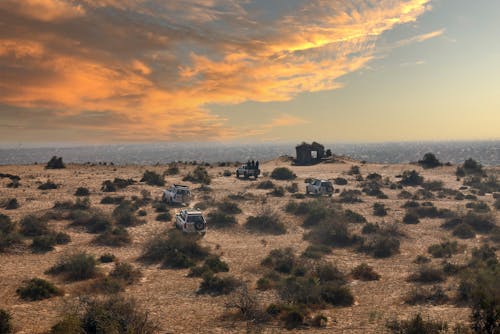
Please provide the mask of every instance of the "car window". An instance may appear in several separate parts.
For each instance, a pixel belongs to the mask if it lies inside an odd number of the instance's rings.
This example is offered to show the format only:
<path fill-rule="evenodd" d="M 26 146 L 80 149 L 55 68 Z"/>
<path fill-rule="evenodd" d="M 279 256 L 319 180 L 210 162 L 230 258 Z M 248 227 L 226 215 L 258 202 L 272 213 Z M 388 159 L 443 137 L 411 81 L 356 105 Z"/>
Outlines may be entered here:
<path fill-rule="evenodd" d="M 187 221 L 188 222 L 194 222 L 192 223 L 200 222 L 204 222 L 203 217 L 200 215 L 189 215 Z"/>

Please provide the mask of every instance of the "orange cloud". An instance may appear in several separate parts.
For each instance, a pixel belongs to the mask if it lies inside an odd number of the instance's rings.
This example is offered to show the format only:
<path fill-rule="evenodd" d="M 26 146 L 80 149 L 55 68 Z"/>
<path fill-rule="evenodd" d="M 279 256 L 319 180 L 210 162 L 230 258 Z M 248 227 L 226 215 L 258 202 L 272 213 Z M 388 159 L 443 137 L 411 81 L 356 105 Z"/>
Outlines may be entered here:
<path fill-rule="evenodd" d="M 0 5 L 0 15 L 12 29 L 0 32 L 0 104 L 23 108 L 42 113 L 51 110 L 54 122 L 89 130 L 102 130 L 101 124 L 78 123 L 86 115 L 106 115 L 109 139 L 132 140 L 227 138 L 237 136 L 238 130 L 226 127 L 224 119 L 211 114 L 208 106 L 215 104 L 237 104 L 247 101 L 287 101 L 300 93 L 335 89 L 342 86 L 336 81 L 341 76 L 363 68 L 374 56 L 377 38 L 398 24 L 413 22 L 428 9 L 430 0 L 406 0 L 342 1 L 306 0 L 294 11 L 286 11 L 276 4 L 276 18 L 263 19 L 247 6 L 251 1 L 223 0 L 185 0 L 181 1 L 139 0 L 28 0 L 24 1 L 4 0 Z M 301 124 L 303 120 L 282 114 L 260 129 Z M 443 33 L 439 31 L 416 37 L 416 41 L 423 41 Z M 111 117 L 121 120 L 114 126 Z"/>

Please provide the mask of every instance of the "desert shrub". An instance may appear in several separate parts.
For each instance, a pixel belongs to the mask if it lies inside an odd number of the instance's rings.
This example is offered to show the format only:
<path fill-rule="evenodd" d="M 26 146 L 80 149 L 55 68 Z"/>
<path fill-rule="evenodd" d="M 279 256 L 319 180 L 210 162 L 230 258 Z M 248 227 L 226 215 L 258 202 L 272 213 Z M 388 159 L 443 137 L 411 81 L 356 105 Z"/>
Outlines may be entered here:
<path fill-rule="evenodd" d="M 57 184 L 49 180 L 48 181 L 42 184 L 37 188 L 40 190 L 51 190 L 56 189 L 58 188 Z"/>
<path fill-rule="evenodd" d="M 158 221 L 164 222 L 168 222 L 172 220 L 172 216 L 170 212 L 165 212 L 157 215 L 155 219 Z"/>
<path fill-rule="evenodd" d="M 14 232 L 16 228 L 16 224 L 13 222 L 12 221 L 9 216 L 5 215 L 0 213 L 0 233 L 7 234 Z"/>
<path fill-rule="evenodd" d="M 407 212 L 403 218 L 403 223 L 408 224 L 416 224 L 420 223 L 419 216 L 412 212 Z"/>
<path fill-rule="evenodd" d="M 39 236 L 48 233 L 48 226 L 47 221 L 33 215 L 29 215 L 22 218 L 20 222 L 20 232 L 25 236 Z"/>
<path fill-rule="evenodd" d="M 276 249 L 272 250 L 268 256 L 262 260 L 261 265 L 271 268 L 276 271 L 282 273 L 291 274 L 298 265 L 298 260 L 295 255 L 291 248 L 287 248 L 283 249 Z"/>
<path fill-rule="evenodd" d="M 269 320 L 270 316 L 263 308 L 258 299 L 256 294 L 249 291 L 246 285 L 244 284 L 234 292 L 225 304 L 226 310 L 236 310 L 238 319 L 239 318 L 247 321 L 247 324 L 261 324 L 266 322 Z"/>
<path fill-rule="evenodd" d="M 17 233 L 16 232 L 4 233 L 0 231 L 0 252 L 5 252 L 17 246 L 22 246 L 23 244 L 22 237 Z"/>
<path fill-rule="evenodd" d="M 3 309 L 0 309 L 0 334 L 9 334 L 13 333 L 13 327 L 11 321 L 11 316 L 9 312 Z"/>
<path fill-rule="evenodd" d="M 134 214 L 137 208 L 132 202 L 128 201 L 123 201 L 114 209 L 112 214 L 118 224 L 126 227 L 135 226 L 145 223 L 141 220 Z"/>
<path fill-rule="evenodd" d="M 209 185 L 211 182 L 211 178 L 207 171 L 204 167 L 200 166 L 197 166 L 194 170 L 186 175 L 183 179 L 183 181 L 188 181 L 194 183 L 200 183 L 205 185 Z"/>
<path fill-rule="evenodd" d="M 240 281 L 232 276 L 219 277 L 210 273 L 205 273 L 203 276 L 203 280 L 200 284 L 197 294 L 208 294 L 214 296 L 222 295 L 226 295 L 232 292 L 241 285 Z"/>
<path fill-rule="evenodd" d="M 69 217 L 72 221 L 71 226 L 83 226 L 88 233 L 100 233 L 105 231 L 111 228 L 112 224 L 108 216 L 98 210 L 75 210 L 71 212 Z"/>
<path fill-rule="evenodd" d="M 126 284 L 130 285 L 139 281 L 142 276 L 141 271 L 128 263 L 116 263 L 114 269 L 110 272 L 109 276 L 115 279 L 123 280 Z"/>
<path fill-rule="evenodd" d="M 238 214 L 242 212 L 237 203 L 229 201 L 222 201 L 217 204 L 217 208 L 221 211 L 227 214 Z"/>
<path fill-rule="evenodd" d="M 359 250 L 370 254 L 377 258 L 385 258 L 390 257 L 398 253 L 400 248 L 400 241 L 396 237 L 389 235 L 383 235 L 382 233 L 377 235 L 367 240 L 363 240 L 360 246 L 359 245 Z"/>
<path fill-rule="evenodd" d="M 308 246 L 302 255 L 304 257 L 312 259 L 319 259 L 325 255 L 331 253 L 331 248 L 327 246 L 323 245 L 318 245 L 315 244 Z"/>
<path fill-rule="evenodd" d="M 16 198 L 12 198 L 8 200 L 7 201 L 7 202 L 4 207 L 5 207 L 6 210 L 14 210 L 19 208 L 19 204 Z"/>
<path fill-rule="evenodd" d="M 110 180 L 104 180 L 101 187 L 101 191 L 106 192 L 116 192 L 117 190 L 117 188 L 115 184 Z"/>
<path fill-rule="evenodd" d="M 400 207 L 405 208 L 416 208 L 420 207 L 420 204 L 417 202 L 413 200 L 409 201 L 407 201 Z"/>
<path fill-rule="evenodd" d="M 362 230 L 362 234 L 372 234 L 376 233 L 380 231 L 380 228 L 378 224 L 368 223 L 367 223 L 363 226 Z"/>
<path fill-rule="evenodd" d="M 423 158 L 423 159 L 418 161 L 418 164 L 424 168 L 425 169 L 435 168 L 438 167 L 442 166 L 442 164 L 433 153 L 426 153 Z"/>
<path fill-rule="evenodd" d="M 402 175 L 402 177 L 400 183 L 405 186 L 417 186 L 422 184 L 424 180 L 424 179 L 417 171 L 413 170 L 411 171 L 404 171 Z"/>
<path fill-rule="evenodd" d="M 429 320 L 424 320 L 420 314 L 416 314 L 413 318 L 406 320 L 401 320 L 399 321 L 395 320 L 389 321 L 385 326 L 393 332 L 391 333 L 406 334 L 439 334 L 447 331 L 448 327 L 447 323 L 445 322 Z"/>
<path fill-rule="evenodd" d="M 380 276 L 372 267 L 365 263 L 361 263 L 361 264 L 355 267 L 351 272 L 352 277 L 356 279 L 364 281 L 368 281 L 379 280 Z"/>
<path fill-rule="evenodd" d="M 469 211 L 463 218 L 463 222 L 471 226 L 476 232 L 481 233 L 489 233 L 495 226 L 495 222 L 494 224 L 495 218 L 490 214 L 480 214 L 473 212 Z"/>
<path fill-rule="evenodd" d="M 106 204 L 117 205 L 124 201 L 125 198 L 123 196 L 115 197 L 110 196 L 106 196 L 102 198 L 100 203 L 102 204 Z"/>
<path fill-rule="evenodd" d="M 154 186 L 164 186 L 165 182 L 162 176 L 157 173 L 153 171 L 146 170 L 143 175 L 142 180 L 141 178 L 140 182 L 144 182 L 149 185 Z"/>
<path fill-rule="evenodd" d="M 294 182 L 292 183 L 291 184 L 286 186 L 286 190 L 290 193 L 294 194 L 298 192 L 299 190 L 298 183 Z"/>
<path fill-rule="evenodd" d="M 38 278 L 34 278 L 30 280 L 23 283 L 24 284 L 15 291 L 20 297 L 21 299 L 34 301 L 46 299 L 50 298 L 54 296 L 58 296 L 62 295 L 62 291 L 53 284 L 43 279 Z"/>
<path fill-rule="evenodd" d="M 118 279 L 108 276 L 102 277 L 96 280 L 92 283 L 90 287 L 90 291 L 95 293 L 106 294 L 112 295 L 117 294 L 125 290 L 126 284 L 123 280 Z"/>
<path fill-rule="evenodd" d="M 286 228 L 284 224 L 280 220 L 277 214 L 270 209 L 266 208 L 260 212 L 257 216 L 252 216 L 248 217 L 244 227 L 251 232 L 256 232 L 261 233 L 277 235 L 286 233 Z"/>
<path fill-rule="evenodd" d="M 465 160 L 462 166 L 463 172 L 464 170 L 465 175 L 472 175 L 470 174 L 477 175 L 483 175 L 484 171 L 483 173 L 482 165 L 475 160 L 471 158 L 470 158 L 466 160 Z"/>
<path fill-rule="evenodd" d="M 115 255 L 111 253 L 106 253 L 102 255 L 101 255 L 99 259 L 99 262 L 104 263 L 110 263 L 116 261 L 116 259 L 117 259 Z"/>
<path fill-rule="evenodd" d="M 273 182 L 269 180 L 265 180 L 267 181 L 262 181 L 257 185 L 257 189 L 273 189 L 275 186 Z"/>
<path fill-rule="evenodd" d="M 283 197 L 285 194 L 285 189 L 281 186 L 275 186 L 274 189 L 268 194 L 277 197 Z"/>
<path fill-rule="evenodd" d="M 312 228 L 311 231 L 304 236 L 306 240 L 331 247 L 344 247 L 352 245 L 356 242 L 356 238 L 350 233 L 346 219 L 336 219 L 336 217 L 329 217 L 328 219 L 324 220 Z"/>
<path fill-rule="evenodd" d="M 369 196 L 377 197 L 378 198 L 385 199 L 388 197 L 381 191 L 381 186 L 378 181 L 368 181 L 364 183 L 362 188 L 362 192 Z"/>
<path fill-rule="evenodd" d="M 106 333 L 129 334 L 151 334 L 158 333 L 159 328 L 150 318 L 148 313 L 144 311 L 133 299 L 126 299 L 123 297 L 116 296 L 105 299 L 83 299 L 81 307 L 81 312 L 76 312 L 68 313 L 63 315 L 63 320 L 54 326 L 50 334 L 77 333 Z"/>
<path fill-rule="evenodd" d="M 194 267 L 191 268 L 188 277 L 201 277 L 207 273 L 212 273 L 227 272 L 229 271 L 229 267 L 227 263 L 221 260 L 219 256 L 213 255 L 208 256 L 203 265 Z"/>
<path fill-rule="evenodd" d="M 409 276 L 409 281 L 417 282 L 426 284 L 433 283 L 437 283 L 442 282 L 446 280 L 445 274 L 441 268 L 434 267 L 427 265 L 421 265 L 416 271 Z"/>
<path fill-rule="evenodd" d="M 457 237 L 463 239 L 468 239 L 473 238 L 477 235 L 476 234 L 470 225 L 463 223 L 461 223 L 454 228 L 452 234 Z"/>
<path fill-rule="evenodd" d="M 452 257 L 454 254 L 458 253 L 458 243 L 455 241 L 446 241 L 439 244 L 434 244 L 428 247 L 428 251 L 433 257 L 438 258 L 442 258 L 446 257 L 447 258 Z"/>
<path fill-rule="evenodd" d="M 357 203 L 362 202 L 361 197 L 360 199 L 361 193 L 359 190 L 353 190 L 349 189 L 349 190 L 344 189 L 340 194 L 339 197 L 339 201 L 342 203 Z"/>
<path fill-rule="evenodd" d="M 355 165 L 351 166 L 349 171 L 348 172 L 349 175 L 358 175 L 360 174 L 360 170 L 359 166 Z"/>
<path fill-rule="evenodd" d="M 169 206 L 164 202 L 156 201 L 152 203 L 152 207 L 155 209 L 155 212 L 160 213 L 170 212 L 169 211 Z"/>
<path fill-rule="evenodd" d="M 351 223 L 365 223 L 367 222 L 366 218 L 362 215 L 356 212 L 349 209 L 348 209 L 346 210 L 345 210 L 344 214 L 347 220 Z"/>
<path fill-rule="evenodd" d="M 466 204 L 466 208 L 471 209 L 475 212 L 480 213 L 486 213 L 490 212 L 490 208 L 489 207 L 485 202 L 481 201 L 477 202 L 470 202 Z"/>
<path fill-rule="evenodd" d="M 56 245 L 56 239 L 54 234 L 49 233 L 47 234 L 46 234 L 34 237 L 32 243 L 31 247 L 33 251 L 33 252 L 42 253 L 46 252 L 51 251 L 53 250 L 55 245 Z"/>
<path fill-rule="evenodd" d="M 494 201 L 494 206 L 496 210 L 500 210 L 500 197 L 496 198 L 495 203 Z"/>
<path fill-rule="evenodd" d="M 143 217 L 147 216 L 147 211 L 143 209 L 142 209 L 138 211 L 137 214 L 139 217 Z"/>
<path fill-rule="evenodd" d="M 115 227 L 106 230 L 102 233 L 97 236 L 94 240 L 95 243 L 101 245 L 115 247 L 122 247 L 127 245 L 132 242 L 131 237 L 129 233 L 126 228 L 120 227 Z"/>
<path fill-rule="evenodd" d="M 156 237 L 146 244 L 141 257 L 142 260 L 148 263 L 162 263 L 164 267 L 176 269 L 188 268 L 207 257 L 209 253 L 207 249 L 200 246 L 197 241 L 200 238 L 196 235 L 188 235 L 176 230 L 170 230 L 167 235 L 163 235 Z"/>
<path fill-rule="evenodd" d="M 82 252 L 66 256 L 61 257 L 58 263 L 52 267 L 47 271 L 48 274 L 57 275 L 62 274 L 66 280 L 71 281 L 78 281 L 93 278 L 97 275 L 98 271 L 96 266 L 97 262 L 94 256 L 86 253 Z"/>
<path fill-rule="evenodd" d="M 45 168 L 48 169 L 62 169 L 66 167 L 64 163 L 63 162 L 62 157 L 53 156 L 49 161 L 46 166 Z"/>
<path fill-rule="evenodd" d="M 334 179 L 334 183 L 338 185 L 347 185 L 348 183 L 347 179 L 339 177 L 338 177 Z"/>
<path fill-rule="evenodd" d="M 406 190 L 401 191 L 398 195 L 398 198 L 401 199 L 410 199 L 414 196 L 411 193 Z"/>
<path fill-rule="evenodd" d="M 164 173 L 164 175 L 178 175 L 180 171 L 178 164 L 173 163 L 171 164 L 170 164 L 168 168 Z"/>
<path fill-rule="evenodd" d="M 312 277 L 300 277 L 292 276 L 284 280 L 278 291 L 280 295 L 285 301 L 307 305 L 322 305 L 329 304 L 333 306 L 349 306 L 353 304 L 354 298 L 349 288 L 345 285 L 343 281 L 328 281 L 318 284 L 316 279 Z"/>
<path fill-rule="evenodd" d="M 217 211 L 213 211 L 208 214 L 207 218 L 207 222 L 210 227 L 217 228 L 228 228 L 236 226 L 237 224 L 236 218 L 233 215 L 227 214 L 218 210 Z"/>
<path fill-rule="evenodd" d="M 227 170 L 227 169 L 223 171 L 223 175 L 224 177 L 228 177 L 232 176 L 233 173 L 229 170 Z"/>
<path fill-rule="evenodd" d="M 75 192 L 75 196 L 89 196 L 90 194 L 90 192 L 88 188 L 82 187 L 78 187 L 76 191 Z"/>
<path fill-rule="evenodd" d="M 423 255 L 418 255 L 414 261 L 414 263 L 419 264 L 425 264 L 431 262 L 431 261 L 432 260 L 427 257 Z"/>
<path fill-rule="evenodd" d="M 276 180 L 292 180 L 296 178 L 296 176 L 293 172 L 293 171 L 286 167 L 278 167 L 274 169 L 271 174 L 271 178 L 275 179 Z"/>
<path fill-rule="evenodd" d="M 380 203 L 374 203 L 373 206 L 373 212 L 375 216 L 386 216 L 387 214 L 387 209 L 384 204 Z"/>
<path fill-rule="evenodd" d="M 443 188 L 443 181 L 437 180 L 433 181 L 422 182 L 422 188 L 427 191 L 435 191 L 442 190 Z"/>

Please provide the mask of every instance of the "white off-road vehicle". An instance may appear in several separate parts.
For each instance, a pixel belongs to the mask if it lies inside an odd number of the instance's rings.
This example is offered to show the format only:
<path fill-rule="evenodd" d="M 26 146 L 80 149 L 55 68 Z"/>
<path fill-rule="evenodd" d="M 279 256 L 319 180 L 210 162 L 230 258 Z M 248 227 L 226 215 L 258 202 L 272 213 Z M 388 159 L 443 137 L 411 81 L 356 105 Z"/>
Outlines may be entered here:
<path fill-rule="evenodd" d="M 319 196 L 321 195 L 325 195 L 332 196 L 334 190 L 331 181 L 325 180 L 315 179 L 311 179 L 306 185 L 306 194 L 311 194 Z"/>
<path fill-rule="evenodd" d="M 176 216 L 176 227 L 186 233 L 197 233 L 205 236 L 207 229 L 207 224 L 203 215 L 201 211 L 189 209 L 184 209 L 179 212 Z"/>
<path fill-rule="evenodd" d="M 236 172 L 236 176 L 238 179 L 241 175 L 242 176 L 245 178 L 254 177 L 256 180 L 260 174 L 260 169 L 256 168 L 257 167 L 250 166 L 247 164 L 245 164 L 238 168 Z"/>
<path fill-rule="evenodd" d="M 163 191 L 162 197 L 162 201 L 171 204 L 189 204 L 192 198 L 190 190 L 188 186 L 174 184 L 170 188 Z"/>

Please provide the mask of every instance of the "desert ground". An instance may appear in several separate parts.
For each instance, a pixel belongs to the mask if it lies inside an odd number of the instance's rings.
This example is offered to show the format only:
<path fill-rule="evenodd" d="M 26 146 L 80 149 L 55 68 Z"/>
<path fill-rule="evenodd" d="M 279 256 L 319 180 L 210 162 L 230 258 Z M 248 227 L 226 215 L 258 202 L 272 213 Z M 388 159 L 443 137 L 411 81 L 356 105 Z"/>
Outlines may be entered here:
<path fill-rule="evenodd" d="M 456 166 L 445 166 L 426 170 L 415 164 L 383 164 L 363 163 L 340 157 L 335 163 L 325 163 L 309 166 L 293 166 L 288 159 L 278 158 L 261 164 L 262 176 L 257 180 L 237 179 L 234 174 L 236 167 L 214 165 L 205 167 L 212 178 L 209 190 L 181 179 L 196 167 L 190 164 L 179 164 L 179 175 L 165 175 L 166 187 L 152 186 L 139 181 L 146 170 L 164 173 L 168 165 L 142 166 L 130 166 L 69 164 L 63 169 L 45 169 L 43 165 L 0 166 L 0 173 L 20 176 L 19 188 L 7 188 L 8 178 L 0 179 L 0 200 L 17 199 L 20 208 L 12 210 L 0 209 L 0 213 L 9 216 L 14 223 L 29 214 L 41 215 L 53 209 L 55 202 L 75 200 L 75 191 L 79 186 L 90 189 L 89 198 L 92 206 L 109 214 L 117 206 L 101 204 L 103 196 L 143 197 L 147 190 L 154 201 L 160 198 L 163 189 L 174 183 L 187 184 L 193 189 L 194 199 L 191 203 L 227 201 L 228 195 L 243 195 L 235 201 L 243 212 L 236 215 L 238 226 L 227 229 L 211 229 L 209 225 L 207 234 L 199 241 L 229 264 L 229 274 L 244 282 L 264 306 L 279 300 L 275 290 L 259 291 L 255 286 L 266 270 L 260 263 L 273 249 L 291 247 L 299 257 L 311 243 L 304 239 L 303 217 L 286 212 L 285 207 L 291 201 L 314 201 L 314 197 L 297 198 L 290 191 L 285 191 L 284 196 L 272 196 L 269 189 L 257 189 L 259 182 L 270 180 L 277 186 L 288 187 L 294 182 L 298 184 L 298 193 L 305 193 L 305 179 L 310 178 L 330 179 L 345 178 L 347 185 L 333 185 L 337 191 L 331 198 L 325 197 L 324 201 L 337 201 L 343 189 L 361 189 L 357 176 L 349 174 L 351 167 L 357 165 L 363 178 L 372 173 L 379 173 L 386 182 L 397 184 L 403 171 L 416 170 L 426 181 L 441 180 L 444 188 L 459 190 L 465 195 L 472 193 L 455 175 Z M 45 333 L 60 320 L 60 315 L 77 302 L 79 297 L 91 293 L 87 288 L 91 280 L 68 282 L 59 277 L 44 273 L 63 255 L 78 251 L 85 251 L 98 257 L 105 253 L 113 253 L 120 262 L 130 263 L 142 271 L 142 277 L 138 283 L 127 286 L 123 294 L 136 299 L 138 303 L 161 328 L 161 333 L 242 333 L 250 331 L 248 324 L 225 316 L 228 311 L 225 306 L 231 295 L 212 296 L 197 293 L 202 278 L 186 277 L 190 269 L 166 269 L 157 264 L 148 264 L 138 260 L 149 240 L 165 230 L 174 228 L 173 219 L 169 222 L 157 222 L 155 210 L 149 202 L 140 208 L 146 211 L 145 223 L 128 228 L 132 241 L 129 245 L 118 247 L 99 246 L 92 242 L 95 235 L 70 226 L 70 220 L 50 220 L 49 225 L 52 229 L 70 234 L 71 242 L 44 253 L 33 253 L 29 247 L 31 240 L 26 238 L 23 246 L 0 253 L 0 309 L 8 310 L 12 315 L 12 324 L 16 333 Z M 441 228 L 443 218 L 421 218 L 419 224 L 402 224 L 407 209 L 401 207 L 408 200 L 397 196 L 405 189 L 414 195 L 420 187 L 406 187 L 397 190 L 385 185 L 382 189 L 387 198 L 383 199 L 361 194 L 362 202 L 341 204 L 344 209 L 349 209 L 364 216 L 369 223 L 396 224 L 401 232 L 399 253 L 386 258 L 378 258 L 350 247 L 335 247 L 321 260 L 334 264 L 346 275 L 360 263 L 368 263 L 380 276 L 379 280 L 365 281 L 348 278 L 347 284 L 354 297 L 354 305 L 346 307 L 327 307 L 311 312 L 324 314 L 328 320 L 326 326 L 321 328 L 309 327 L 290 331 L 318 333 L 386 333 L 386 322 L 393 319 L 406 319 L 418 313 L 426 319 L 438 319 L 448 323 L 450 330 L 458 323 L 468 324 L 471 312 L 469 306 L 452 301 L 457 292 L 458 278 L 451 276 L 439 284 L 450 298 L 448 302 L 437 305 L 430 303 L 411 305 L 405 302 L 405 297 L 418 284 L 407 279 L 419 267 L 414 261 L 419 254 L 431 258 L 432 264 L 440 265 L 444 259 L 429 256 L 428 247 L 446 240 L 458 240 L 460 251 L 447 260 L 457 264 L 466 262 L 472 249 L 488 242 L 489 235 L 479 233 L 472 239 L 458 239 L 448 230 Z M 35 277 L 43 278 L 64 289 L 64 295 L 38 301 L 23 301 L 16 292 L 22 282 Z M 272 208 L 286 226 L 287 233 L 279 235 L 251 232 L 243 227 L 248 217 L 258 215 L 264 207 Z M 437 208 L 465 213 L 467 200 L 436 196 L 432 199 L 419 201 L 432 201 Z M 103 182 L 114 178 L 133 179 L 136 183 L 112 193 L 102 193 L 101 188 Z M 288 167 L 298 178 L 288 181 L 271 180 L 270 173 L 277 167 Z M 477 200 L 487 203 L 497 225 L 499 214 L 493 204 L 495 200 L 492 193 L 477 196 Z M 259 330 L 266 333 L 287 331 L 277 319 L 263 325 Z M 383 203 L 388 210 L 386 216 L 374 216 L 373 207 L 374 202 Z M 59 186 L 56 190 L 39 190 L 37 186 L 50 180 Z M 104 274 L 114 268 L 112 263 L 97 265 Z M 363 224 L 349 224 L 351 231 L 360 235 Z M 500 167 L 487 167 L 488 174 L 500 174 Z M 169 209 L 172 215 L 182 207 L 173 207 Z M 226 170 L 233 172 L 232 176 L 223 176 Z M 211 211 L 210 207 L 202 211 L 206 214 Z"/>

